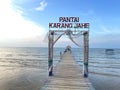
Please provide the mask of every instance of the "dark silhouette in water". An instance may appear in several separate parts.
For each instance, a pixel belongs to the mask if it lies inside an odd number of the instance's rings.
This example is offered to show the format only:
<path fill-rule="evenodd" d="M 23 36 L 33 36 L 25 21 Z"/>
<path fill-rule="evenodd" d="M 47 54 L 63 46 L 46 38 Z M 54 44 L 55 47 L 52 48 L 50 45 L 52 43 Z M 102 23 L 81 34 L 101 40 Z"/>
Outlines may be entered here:
<path fill-rule="evenodd" d="M 114 49 L 106 49 L 105 52 L 107 55 L 114 55 Z"/>
<path fill-rule="evenodd" d="M 71 54 L 71 46 L 68 45 L 65 50 L 64 53 L 69 51 Z"/>

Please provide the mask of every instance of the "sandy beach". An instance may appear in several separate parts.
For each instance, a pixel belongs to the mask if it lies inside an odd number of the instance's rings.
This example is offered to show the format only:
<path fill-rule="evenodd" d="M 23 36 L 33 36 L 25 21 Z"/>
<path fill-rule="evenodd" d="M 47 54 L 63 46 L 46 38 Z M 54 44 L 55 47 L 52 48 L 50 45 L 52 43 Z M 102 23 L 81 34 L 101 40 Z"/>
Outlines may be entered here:
<path fill-rule="evenodd" d="M 119 76 L 105 75 L 93 74 L 89 74 L 89 78 L 93 85 L 96 90 L 120 90 L 120 84 L 119 86 L 120 82 L 120 77 Z"/>
<path fill-rule="evenodd" d="M 43 84 L 47 78 L 47 75 L 44 70 L 39 69 L 35 68 L 27 68 L 23 67 L 25 68 L 19 67 L 20 68 L 16 67 L 18 68 L 14 67 L 0 67 L 0 90 L 39 90 L 40 88 Z"/>

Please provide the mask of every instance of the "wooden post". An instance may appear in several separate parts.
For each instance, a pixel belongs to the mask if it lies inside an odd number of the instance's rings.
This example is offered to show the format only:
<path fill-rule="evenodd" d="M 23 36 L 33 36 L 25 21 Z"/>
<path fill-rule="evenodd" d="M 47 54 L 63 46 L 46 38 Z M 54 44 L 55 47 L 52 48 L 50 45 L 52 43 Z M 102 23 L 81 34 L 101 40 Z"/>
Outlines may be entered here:
<path fill-rule="evenodd" d="M 48 66 L 49 76 L 53 76 L 53 49 L 54 35 L 54 31 L 49 31 L 49 35 L 48 40 L 49 38 L 49 43 L 48 48 L 49 46 L 48 54 L 49 52 L 48 61 Z"/>
<path fill-rule="evenodd" d="M 48 39 L 49 40 L 48 47 L 49 48 L 48 53 L 49 57 L 48 55 L 48 66 L 49 76 L 53 76 L 53 49 L 54 45 L 61 36 L 65 34 L 65 31 L 61 31 L 63 32 L 54 42 L 54 32 L 58 32 L 60 31 L 51 30 L 53 31 L 49 30 L 49 34 Z"/>
<path fill-rule="evenodd" d="M 84 37 L 84 77 L 88 77 L 88 63 L 89 49 L 89 33 L 90 32 L 86 31 L 83 33 Z"/>

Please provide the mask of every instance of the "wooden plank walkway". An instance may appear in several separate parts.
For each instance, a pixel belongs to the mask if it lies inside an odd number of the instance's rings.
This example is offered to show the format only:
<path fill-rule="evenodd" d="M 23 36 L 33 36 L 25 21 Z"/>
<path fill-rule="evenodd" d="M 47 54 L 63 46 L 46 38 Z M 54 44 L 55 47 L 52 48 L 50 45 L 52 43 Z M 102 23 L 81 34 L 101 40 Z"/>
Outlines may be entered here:
<path fill-rule="evenodd" d="M 72 56 L 69 52 L 68 52 L 64 54 L 62 60 L 54 69 L 54 76 L 48 78 L 48 80 L 45 84 L 40 90 L 94 90 L 94 89 L 88 79 L 83 77 L 82 70 L 80 70 L 78 65 L 75 62 Z"/>

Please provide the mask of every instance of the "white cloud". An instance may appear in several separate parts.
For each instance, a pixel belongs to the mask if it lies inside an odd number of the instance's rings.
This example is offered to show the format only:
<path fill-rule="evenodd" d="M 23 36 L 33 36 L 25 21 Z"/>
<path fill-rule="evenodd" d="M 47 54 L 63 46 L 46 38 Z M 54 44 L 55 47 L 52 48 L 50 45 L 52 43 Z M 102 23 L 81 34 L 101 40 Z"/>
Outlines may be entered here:
<path fill-rule="evenodd" d="M 20 10 L 19 9 L 17 10 L 14 9 L 12 1 L 14 0 L 4 0 L 0 1 L 0 42 L 6 43 L 7 42 L 20 41 L 24 42 L 25 40 L 25 42 L 33 40 L 37 38 L 37 40 L 38 40 L 38 36 L 40 41 L 37 42 L 40 43 L 41 41 L 43 40 L 40 40 L 44 38 L 39 38 L 42 37 L 43 37 L 43 35 L 45 32 L 45 28 L 31 21 L 26 19 L 20 14 L 24 13 Z M 29 40 L 30 39 L 32 40 Z"/>
<path fill-rule="evenodd" d="M 41 5 L 36 8 L 34 9 L 38 11 L 43 11 L 47 5 L 47 2 L 43 1 L 41 1 L 40 4 Z"/>

